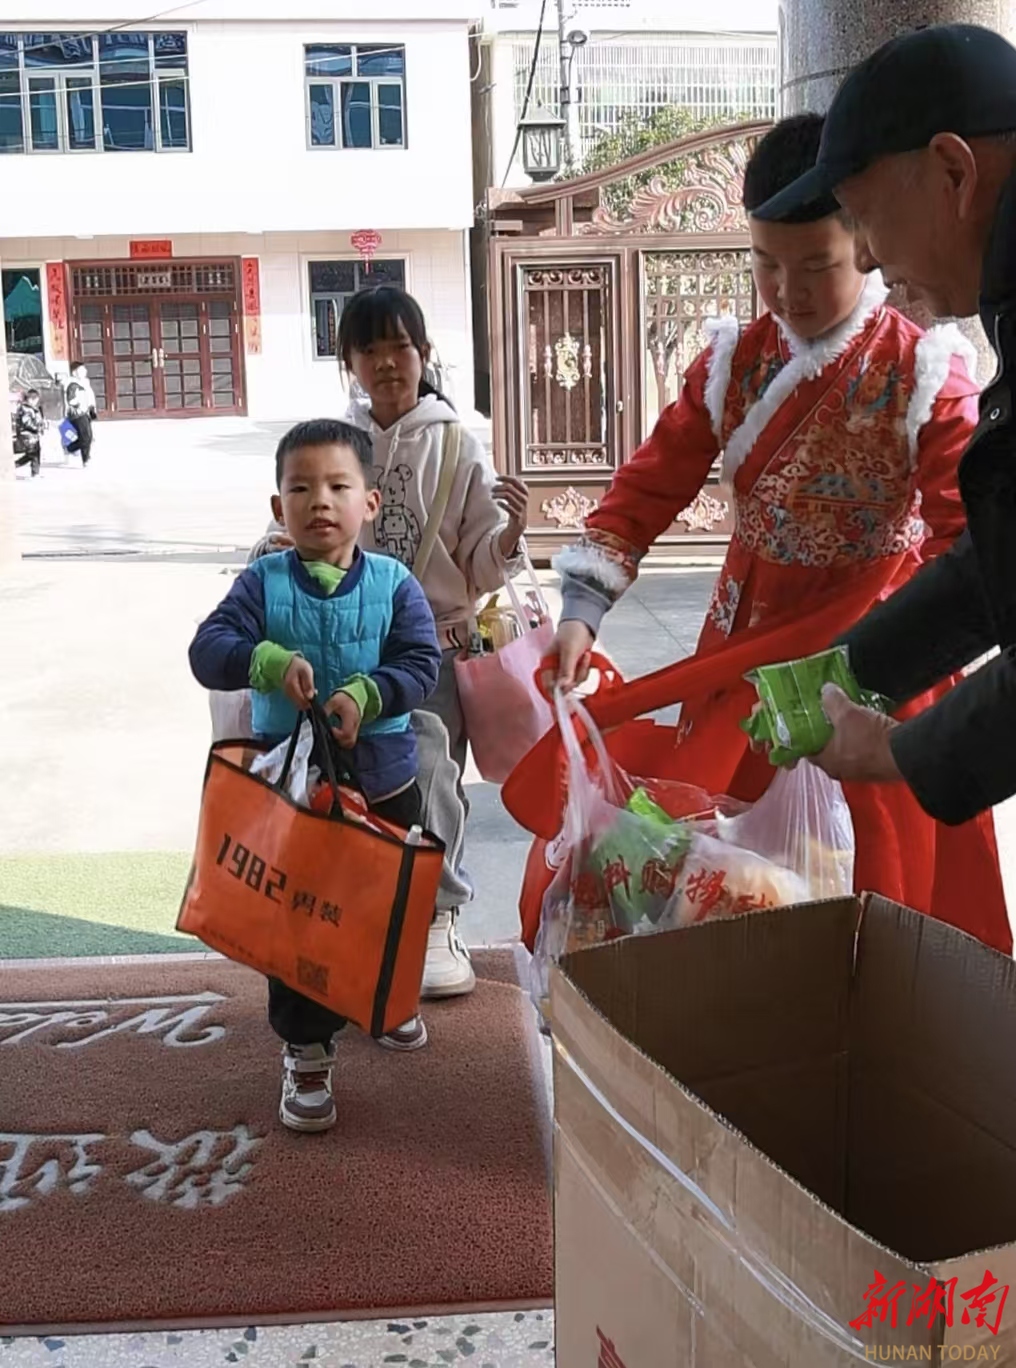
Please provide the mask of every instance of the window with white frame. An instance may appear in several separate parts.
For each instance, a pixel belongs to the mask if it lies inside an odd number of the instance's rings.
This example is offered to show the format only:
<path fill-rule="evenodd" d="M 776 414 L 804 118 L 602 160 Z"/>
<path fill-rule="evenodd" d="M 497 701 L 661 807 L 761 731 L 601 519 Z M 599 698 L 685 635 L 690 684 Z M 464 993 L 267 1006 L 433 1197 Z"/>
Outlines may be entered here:
<path fill-rule="evenodd" d="M 0 153 L 33 153 L 145 151 L 190 151 L 187 46 L 186 33 L 113 31 L 97 33 L 0 33 Z"/>
<path fill-rule="evenodd" d="M 401 259 L 373 260 L 368 264 L 356 259 L 311 261 L 308 265 L 311 318 L 315 359 L 335 358 L 338 323 L 346 303 L 358 291 L 369 286 L 391 284 L 405 288 L 405 261 Z"/>
<path fill-rule="evenodd" d="M 404 148 L 406 144 L 405 93 L 405 46 L 381 44 L 313 44 L 305 46 L 305 68 L 307 139 L 309 148 Z"/>

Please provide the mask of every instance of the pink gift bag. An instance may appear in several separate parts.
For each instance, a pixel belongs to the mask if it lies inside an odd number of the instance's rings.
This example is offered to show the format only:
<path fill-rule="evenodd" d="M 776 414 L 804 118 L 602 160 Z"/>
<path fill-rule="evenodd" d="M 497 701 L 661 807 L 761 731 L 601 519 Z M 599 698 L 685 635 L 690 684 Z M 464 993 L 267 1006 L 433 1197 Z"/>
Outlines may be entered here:
<path fill-rule="evenodd" d="M 534 592 L 530 597 L 532 608 L 523 603 L 514 585 L 506 578 L 505 583 L 520 634 L 494 651 L 481 654 L 464 654 L 455 661 L 455 672 L 468 738 L 478 770 L 485 780 L 501 784 L 520 761 L 553 724 L 552 708 L 537 686 L 535 676 L 542 659 L 549 653 L 556 633 L 531 562 L 526 553 L 525 563 Z"/>

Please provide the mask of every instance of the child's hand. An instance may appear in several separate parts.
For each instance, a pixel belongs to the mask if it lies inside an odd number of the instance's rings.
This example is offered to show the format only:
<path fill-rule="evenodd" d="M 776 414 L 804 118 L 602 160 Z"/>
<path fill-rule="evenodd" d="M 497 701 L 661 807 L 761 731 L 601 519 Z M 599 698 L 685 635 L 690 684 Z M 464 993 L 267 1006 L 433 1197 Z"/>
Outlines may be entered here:
<path fill-rule="evenodd" d="M 590 666 L 590 653 L 595 642 L 595 635 L 586 624 L 578 620 L 566 620 L 559 625 L 550 654 L 557 654 L 557 669 L 556 676 L 544 681 L 550 695 L 555 685 L 567 693 L 583 683 L 588 678 Z"/>
<path fill-rule="evenodd" d="M 497 481 L 492 492 L 495 500 L 507 509 L 509 516 L 508 524 L 502 532 L 500 539 L 501 552 L 507 559 L 515 554 L 520 540 L 524 534 L 528 524 L 528 487 L 522 480 L 509 476 L 504 476 Z"/>
<path fill-rule="evenodd" d="M 310 663 L 301 656 L 294 656 L 283 678 L 282 689 L 288 699 L 298 710 L 303 711 L 309 707 L 316 694 L 313 669 Z"/>
<path fill-rule="evenodd" d="M 325 713 L 336 720 L 331 729 L 339 745 L 347 750 L 356 744 L 361 723 L 362 717 L 359 705 L 349 693 L 338 691 L 329 698 L 324 707 Z"/>

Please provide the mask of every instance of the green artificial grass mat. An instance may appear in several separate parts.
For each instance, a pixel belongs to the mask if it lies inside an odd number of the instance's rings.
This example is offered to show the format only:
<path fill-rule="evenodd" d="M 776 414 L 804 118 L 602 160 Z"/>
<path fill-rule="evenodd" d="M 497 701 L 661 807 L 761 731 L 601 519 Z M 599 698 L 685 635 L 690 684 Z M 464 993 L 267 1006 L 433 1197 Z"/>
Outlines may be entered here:
<path fill-rule="evenodd" d="M 132 852 L 124 853 L 31 855 L 0 857 L 0 958 L 37 958 L 197 951 L 203 948 L 194 938 L 173 931 L 189 870 L 190 857 L 184 853 Z"/>

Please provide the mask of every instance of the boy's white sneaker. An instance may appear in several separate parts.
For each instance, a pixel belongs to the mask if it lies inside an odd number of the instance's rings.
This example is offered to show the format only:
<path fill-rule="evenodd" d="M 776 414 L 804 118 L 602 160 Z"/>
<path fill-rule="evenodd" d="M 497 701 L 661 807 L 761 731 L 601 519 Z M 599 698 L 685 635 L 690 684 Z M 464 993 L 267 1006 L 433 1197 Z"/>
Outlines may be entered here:
<path fill-rule="evenodd" d="M 437 911 L 429 932 L 421 994 L 424 999 L 438 999 L 469 994 L 475 988 L 476 980 L 469 953 L 457 930 L 456 915 L 452 910 Z"/>
<path fill-rule="evenodd" d="M 323 1044 L 301 1045 L 286 1044 L 283 1054 L 283 1082 L 279 1113 L 281 1121 L 287 1128 L 301 1132 L 317 1132 L 326 1130 L 334 1126 L 337 1116 L 332 1090 L 332 1068 L 336 1058 Z"/>
<path fill-rule="evenodd" d="M 421 1016 L 417 1015 L 378 1038 L 378 1044 L 387 1049 L 399 1052 L 411 1052 L 424 1047 L 427 1043 L 428 1038 L 426 1026 Z"/>

